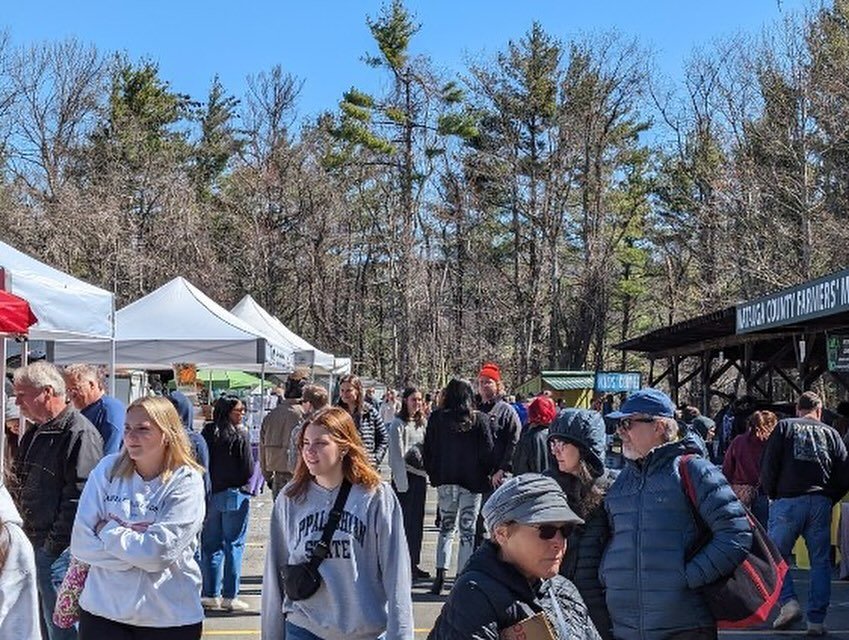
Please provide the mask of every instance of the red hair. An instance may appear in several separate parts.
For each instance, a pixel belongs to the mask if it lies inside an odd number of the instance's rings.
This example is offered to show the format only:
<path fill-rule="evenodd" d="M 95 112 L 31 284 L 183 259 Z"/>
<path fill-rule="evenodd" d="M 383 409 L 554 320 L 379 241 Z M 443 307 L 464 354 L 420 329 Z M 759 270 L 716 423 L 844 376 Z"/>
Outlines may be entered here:
<path fill-rule="evenodd" d="M 360 436 L 349 413 L 340 407 L 326 407 L 313 414 L 298 434 L 298 450 L 302 450 L 306 429 L 312 425 L 321 426 L 328 432 L 332 440 L 341 448 L 347 450 L 342 462 L 344 477 L 352 484 L 361 484 L 372 490 L 380 484 L 381 477 L 371 464 L 363 446 Z M 302 456 L 299 456 L 292 480 L 285 492 L 286 497 L 299 498 L 304 494 L 313 478 Z"/>

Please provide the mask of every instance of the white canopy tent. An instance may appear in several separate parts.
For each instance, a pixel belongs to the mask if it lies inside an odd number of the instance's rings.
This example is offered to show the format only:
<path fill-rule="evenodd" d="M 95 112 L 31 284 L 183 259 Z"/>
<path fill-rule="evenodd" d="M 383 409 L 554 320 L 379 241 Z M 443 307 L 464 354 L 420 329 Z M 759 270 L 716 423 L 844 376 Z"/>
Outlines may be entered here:
<path fill-rule="evenodd" d="M 182 277 L 178 277 L 120 310 L 116 313 L 116 360 L 119 367 L 125 368 L 148 369 L 168 367 L 175 363 L 191 363 L 205 367 L 231 367 L 249 371 L 290 371 L 293 367 L 293 353 L 291 347 L 276 340 L 275 336 L 267 335 L 230 313 Z M 57 362 L 103 362 L 106 355 L 99 344 L 88 341 L 66 341 L 56 343 L 54 355 Z"/>
<path fill-rule="evenodd" d="M 317 349 L 306 340 L 290 330 L 278 319 L 270 314 L 249 295 L 245 295 L 233 309 L 232 313 L 258 329 L 271 331 L 282 340 L 291 345 L 294 351 L 294 365 L 311 367 L 317 374 L 335 374 L 336 364 L 334 356 Z"/>
<path fill-rule="evenodd" d="M 0 288 L 26 300 L 38 320 L 28 331 L 28 338 L 39 340 L 85 339 L 95 341 L 106 354 L 104 362 L 112 365 L 110 371 L 114 373 L 114 362 L 111 358 L 112 352 L 114 297 L 112 293 L 94 286 L 47 265 L 5 243 L 0 241 Z M 0 382 L 5 383 L 5 367 L 7 356 L 7 337 L 0 337 Z M 0 391 L 0 416 L 5 415 L 5 392 Z M 26 362 L 27 348 L 22 348 L 22 362 Z M 110 376 L 110 384 L 114 384 L 114 376 Z"/>
<path fill-rule="evenodd" d="M 0 287 L 28 301 L 39 321 L 30 329 L 29 338 L 35 340 L 93 339 L 105 342 L 111 340 L 113 333 L 112 319 L 114 300 L 113 293 L 94 286 L 38 261 L 5 243 L 0 242 L 0 268 L 3 272 L 4 282 L 0 282 Z"/>

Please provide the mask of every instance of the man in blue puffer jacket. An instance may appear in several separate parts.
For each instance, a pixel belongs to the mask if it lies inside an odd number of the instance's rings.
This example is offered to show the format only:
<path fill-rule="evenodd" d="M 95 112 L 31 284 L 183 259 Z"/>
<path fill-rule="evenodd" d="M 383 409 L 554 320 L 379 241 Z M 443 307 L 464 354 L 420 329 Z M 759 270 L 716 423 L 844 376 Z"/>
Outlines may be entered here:
<path fill-rule="evenodd" d="M 751 545 L 752 535 L 744 510 L 719 469 L 703 457 L 705 452 L 702 443 L 691 434 L 679 439 L 674 405 L 666 395 L 656 389 L 644 389 L 631 394 L 619 411 L 608 415 L 620 421 L 618 428 L 627 464 L 609 490 L 605 502 L 612 533 L 600 567 L 600 573 L 616 639 L 622 640 L 704 640 L 717 638 L 716 623 L 700 592 L 700 588 L 731 572 L 744 558 Z M 697 454 L 687 465 L 698 500 L 698 511 L 713 533 L 710 541 L 695 552 L 700 535 L 688 498 L 684 492 L 678 466 L 680 455 Z"/>

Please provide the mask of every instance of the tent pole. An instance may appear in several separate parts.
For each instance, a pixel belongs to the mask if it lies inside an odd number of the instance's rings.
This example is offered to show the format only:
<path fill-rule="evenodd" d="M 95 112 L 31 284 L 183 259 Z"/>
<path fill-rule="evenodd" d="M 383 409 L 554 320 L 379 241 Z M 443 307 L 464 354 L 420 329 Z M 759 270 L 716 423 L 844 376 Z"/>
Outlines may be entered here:
<path fill-rule="evenodd" d="M 0 431 L 0 486 L 5 485 L 5 450 L 6 446 L 5 427 L 6 404 L 7 400 L 5 391 L 6 373 L 7 345 L 7 340 L 4 335 L 0 340 L 0 380 L 3 386 L 0 390 L 0 415 L 3 421 L 3 427 Z"/>
<path fill-rule="evenodd" d="M 109 376 L 109 395 L 115 398 L 116 392 L 116 362 L 117 358 L 116 337 L 116 321 L 115 298 L 114 291 L 111 300 L 111 326 L 110 349 Z"/>
<path fill-rule="evenodd" d="M 260 400 L 260 407 L 259 412 L 260 421 L 261 423 L 265 416 L 265 396 L 264 398 L 265 390 L 266 364 L 264 361 L 261 365 Z"/>

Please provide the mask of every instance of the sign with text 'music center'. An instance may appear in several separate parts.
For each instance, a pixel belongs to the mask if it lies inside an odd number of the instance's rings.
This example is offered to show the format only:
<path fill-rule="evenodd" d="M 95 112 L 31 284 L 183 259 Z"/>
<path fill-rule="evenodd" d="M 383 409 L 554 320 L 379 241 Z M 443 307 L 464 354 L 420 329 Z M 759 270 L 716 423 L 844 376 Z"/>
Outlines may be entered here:
<path fill-rule="evenodd" d="M 849 268 L 838 272 L 740 304 L 736 305 L 736 333 L 746 333 L 788 325 L 849 310 Z"/>

